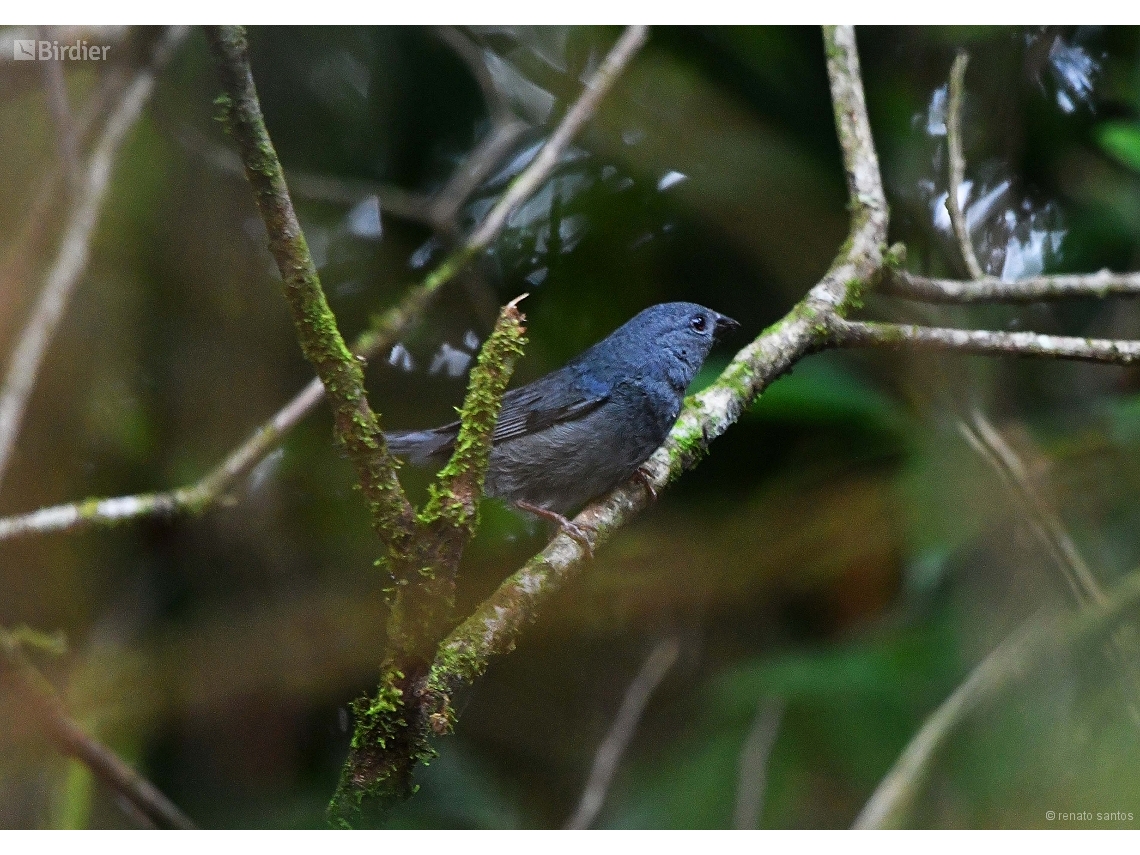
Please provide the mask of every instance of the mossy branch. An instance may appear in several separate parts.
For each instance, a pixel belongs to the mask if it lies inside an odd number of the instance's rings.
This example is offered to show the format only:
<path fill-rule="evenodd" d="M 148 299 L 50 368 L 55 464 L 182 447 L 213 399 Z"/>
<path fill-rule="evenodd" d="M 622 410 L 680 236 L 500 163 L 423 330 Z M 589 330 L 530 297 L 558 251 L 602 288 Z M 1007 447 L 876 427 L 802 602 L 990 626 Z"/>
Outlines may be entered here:
<path fill-rule="evenodd" d="M 349 351 L 326 299 L 290 197 L 281 166 L 265 125 L 250 68 L 246 33 L 243 27 L 217 27 L 207 29 L 224 83 L 224 93 L 218 100 L 227 127 L 239 147 L 244 168 L 269 237 L 269 248 L 279 270 L 302 350 L 322 381 L 333 408 L 336 433 L 350 457 L 370 510 L 374 528 L 396 559 L 409 557 L 415 537 L 415 514 L 400 485 L 396 473 L 397 464 L 390 455 L 377 417 L 367 401 L 361 364 Z"/>
<path fill-rule="evenodd" d="M 477 512 L 492 446 L 492 436 L 499 417 L 503 395 L 526 343 L 524 316 L 516 307 L 525 294 L 508 303 L 501 311 L 493 332 L 481 348 L 476 365 L 471 372 L 465 400 L 460 412 L 461 424 L 453 454 L 430 489 L 430 499 L 421 516 L 421 521 L 430 527 L 442 522 L 469 535 L 474 533 L 477 523 Z"/>
<path fill-rule="evenodd" d="M 428 741 L 431 734 L 450 726 L 438 703 L 423 704 L 422 682 L 440 639 L 452 624 L 456 574 L 463 549 L 477 527 L 479 502 L 504 393 L 525 345 L 524 315 L 516 308 L 521 296 L 503 308 L 491 336 L 484 343 L 470 377 L 455 450 L 430 489 L 430 498 L 420 516 L 415 560 L 399 571 L 388 624 L 389 652 L 375 697 L 359 699 L 354 705 L 354 735 L 338 788 L 328 810 L 332 823 L 346 826 L 367 798 L 382 808 L 412 793 L 411 776 L 416 764 L 430 759 L 433 753 Z"/>

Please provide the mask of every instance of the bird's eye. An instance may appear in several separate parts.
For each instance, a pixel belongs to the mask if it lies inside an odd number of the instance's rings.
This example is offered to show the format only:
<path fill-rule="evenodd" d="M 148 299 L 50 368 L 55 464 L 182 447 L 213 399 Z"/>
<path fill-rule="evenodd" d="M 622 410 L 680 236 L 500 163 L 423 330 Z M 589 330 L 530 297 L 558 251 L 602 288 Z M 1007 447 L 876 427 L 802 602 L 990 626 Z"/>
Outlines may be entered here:
<path fill-rule="evenodd" d="M 697 315 L 692 318 L 690 322 L 692 328 L 698 332 L 704 332 L 707 325 L 707 321 L 705 317 L 701 315 Z"/>

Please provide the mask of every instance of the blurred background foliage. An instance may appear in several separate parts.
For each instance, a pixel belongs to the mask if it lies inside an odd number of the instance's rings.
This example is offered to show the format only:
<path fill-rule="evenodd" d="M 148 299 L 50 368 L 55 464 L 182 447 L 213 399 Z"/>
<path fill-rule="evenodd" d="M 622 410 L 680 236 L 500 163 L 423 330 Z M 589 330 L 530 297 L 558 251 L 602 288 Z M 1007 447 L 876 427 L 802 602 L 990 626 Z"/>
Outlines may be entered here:
<path fill-rule="evenodd" d="M 762 827 L 846 827 L 925 718 L 1005 635 L 1041 607 L 1073 605 L 1063 570 L 1036 532 L 1034 513 L 962 434 L 981 412 L 1025 464 L 1025 483 L 1107 589 L 1140 560 L 1140 373 L 1109 366 L 888 353 L 815 355 L 777 382 L 694 470 L 613 541 L 461 702 L 458 730 L 419 777 L 420 793 L 380 823 L 400 827 L 559 827 L 567 821 L 627 687 L 654 644 L 675 637 L 681 655 L 651 699 L 597 821 L 602 827 L 731 827 L 744 776 L 764 776 Z M 0 543 L 0 624 L 64 630 L 71 653 L 42 663 L 80 721 L 146 773 L 204 827 L 319 827 L 349 741 L 348 700 L 375 687 L 386 613 L 366 514 L 322 408 L 246 479 L 229 504 L 199 517 Z M 368 373 L 373 404 L 394 429 L 436 425 L 461 401 L 465 372 L 499 305 L 525 290 L 531 340 L 516 383 L 545 374 L 652 302 L 693 299 L 739 319 L 750 337 L 781 316 L 824 271 L 846 234 L 845 190 L 817 28 L 658 28 L 552 178 L 511 221 L 502 239 Z M 0 500 L 3 515 L 75 499 L 173 487 L 196 479 L 312 377 L 300 354 L 249 192 L 213 112 L 218 85 L 202 33 L 194 33 L 175 58 L 118 162 L 88 271 L 45 363 Z M 1140 32 L 1131 28 L 860 28 L 858 35 L 869 108 L 892 211 L 891 239 L 905 241 L 911 270 L 961 276 L 946 219 L 945 85 L 956 50 L 971 52 L 964 117 L 969 222 L 983 267 L 997 275 L 1140 268 Z M 482 27 L 463 30 L 475 67 L 430 28 L 255 28 L 251 34 L 254 77 L 325 286 L 346 337 L 356 333 L 442 257 L 448 238 L 378 203 L 394 188 L 430 194 L 490 130 L 490 110 L 472 67 L 486 68 L 495 91 L 528 129 L 458 215 L 461 229 L 481 216 L 557 122 L 617 33 L 609 28 Z M 909 823 L 918 826 L 1048 826 L 1045 810 L 1140 811 L 1140 739 L 1128 710 L 1136 689 L 1103 654 L 1036 673 L 968 718 L 939 757 Z M 57 149 L 38 74 L 6 59 L 0 67 L 0 241 L 0 340 L 10 349 L 56 248 L 56 227 L 16 243 Z M 0 825 L 118 826 L 130 823 L 112 796 L 54 751 L 11 694 L 0 690 Z M 1122 300 L 975 308 L 922 306 L 870 296 L 867 312 L 894 320 L 1140 339 L 1137 304 Z M 546 541 L 546 528 L 489 503 L 459 580 L 464 614 Z M 139 60 L 155 31 L 127 32 L 112 63 L 65 65 L 71 102 L 82 106 L 109 76 Z M 780 711 L 768 762 L 750 766 L 744 748 L 764 709 Z M 713 378 L 744 335 L 713 357 L 697 384 Z M 428 476 L 405 468 L 404 482 L 421 496 Z"/>

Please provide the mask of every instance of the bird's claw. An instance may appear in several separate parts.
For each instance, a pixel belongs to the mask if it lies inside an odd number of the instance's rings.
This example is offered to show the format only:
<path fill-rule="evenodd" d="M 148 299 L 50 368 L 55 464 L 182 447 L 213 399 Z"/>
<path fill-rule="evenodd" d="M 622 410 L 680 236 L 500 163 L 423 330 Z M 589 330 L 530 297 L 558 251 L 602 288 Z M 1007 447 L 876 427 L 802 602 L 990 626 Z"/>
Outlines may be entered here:
<path fill-rule="evenodd" d="M 635 471 L 633 475 L 643 485 L 649 496 L 651 501 L 656 501 L 658 497 L 658 493 L 652 482 L 652 476 L 643 466 L 639 466 Z"/>
<path fill-rule="evenodd" d="M 593 544 L 586 531 L 587 527 L 578 525 L 559 513 L 520 500 L 514 503 L 517 508 L 553 523 L 566 535 L 581 545 L 592 561 L 594 557 Z"/>

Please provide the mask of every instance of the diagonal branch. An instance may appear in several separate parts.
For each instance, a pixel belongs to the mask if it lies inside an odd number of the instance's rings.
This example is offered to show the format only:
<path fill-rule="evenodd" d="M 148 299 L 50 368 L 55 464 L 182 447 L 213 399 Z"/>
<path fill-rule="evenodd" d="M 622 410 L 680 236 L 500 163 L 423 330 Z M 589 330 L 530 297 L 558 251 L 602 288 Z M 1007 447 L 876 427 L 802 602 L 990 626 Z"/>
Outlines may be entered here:
<path fill-rule="evenodd" d="M 365 391 L 362 366 L 344 342 L 328 304 L 291 201 L 284 174 L 264 123 L 249 63 L 248 46 L 244 27 L 219 27 L 207 31 L 224 81 L 225 93 L 219 100 L 229 129 L 240 148 L 244 167 L 269 237 L 269 246 L 283 281 L 283 287 L 304 355 L 315 368 L 329 396 L 337 435 L 351 458 L 377 534 L 395 556 L 408 555 L 415 533 L 415 516 L 396 475 L 396 463 L 390 455 L 377 416 L 369 405 Z"/>
<path fill-rule="evenodd" d="M 0 392 L 0 484 L 6 473 L 27 406 L 45 354 L 59 324 L 71 295 L 86 269 L 91 243 L 118 152 L 139 118 L 154 89 L 158 73 L 186 35 L 186 28 L 171 27 L 161 40 L 147 66 L 137 74 L 112 113 L 90 158 L 57 253 L 35 306 L 14 350 Z"/>
<path fill-rule="evenodd" d="M 1103 603 L 1090 603 L 1075 614 L 1050 620 L 1040 614 L 1029 620 L 1009 636 L 971 671 L 969 675 L 929 717 L 882 780 L 854 823 L 854 828 L 893 828 L 902 825 L 928 776 L 933 762 L 957 726 L 974 710 L 1026 676 L 1038 673 L 1048 664 L 1048 670 L 1055 670 L 1061 660 L 1095 643 L 1111 632 L 1140 605 L 1140 572 L 1134 572 L 1110 592 Z"/>
<path fill-rule="evenodd" d="M 82 729 L 70 716 L 54 687 L 28 659 L 22 649 L 23 643 L 19 633 L 0 629 L 0 672 L 13 675 L 20 691 L 55 745 L 64 754 L 84 763 L 94 775 L 119 794 L 148 821 L 160 827 L 186 829 L 194 828 L 194 824 L 149 781 L 133 769 L 111 750 Z"/>
<path fill-rule="evenodd" d="M 626 691 L 619 709 L 609 731 L 596 752 L 589 776 L 576 810 L 565 826 L 568 829 L 587 829 L 593 824 L 602 807 L 619 764 L 633 738 L 650 699 L 677 660 L 680 653 L 680 645 L 676 636 L 669 636 L 655 645 Z"/>

